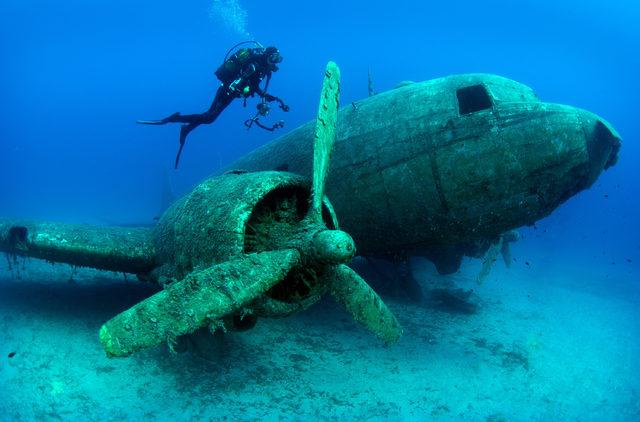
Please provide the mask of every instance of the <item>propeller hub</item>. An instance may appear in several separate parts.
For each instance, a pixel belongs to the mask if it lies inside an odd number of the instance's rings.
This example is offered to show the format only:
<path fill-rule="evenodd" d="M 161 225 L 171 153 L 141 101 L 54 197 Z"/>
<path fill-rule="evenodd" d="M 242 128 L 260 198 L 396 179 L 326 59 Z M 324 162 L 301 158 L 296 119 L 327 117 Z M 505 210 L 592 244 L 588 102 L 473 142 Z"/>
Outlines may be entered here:
<path fill-rule="evenodd" d="M 313 254 L 317 261 L 326 264 L 340 264 L 350 262 L 354 255 L 356 250 L 354 242 L 349 234 L 340 230 L 324 230 L 317 233 L 314 237 L 312 242 Z"/>

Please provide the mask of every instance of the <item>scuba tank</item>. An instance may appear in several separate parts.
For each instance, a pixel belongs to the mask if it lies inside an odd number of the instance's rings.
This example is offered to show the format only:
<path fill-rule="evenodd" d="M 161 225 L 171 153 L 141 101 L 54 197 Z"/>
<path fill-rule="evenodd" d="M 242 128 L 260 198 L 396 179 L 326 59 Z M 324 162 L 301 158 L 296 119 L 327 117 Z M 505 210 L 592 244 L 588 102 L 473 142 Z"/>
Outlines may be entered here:
<path fill-rule="evenodd" d="M 234 81 L 238 76 L 243 68 L 250 60 L 252 56 L 252 49 L 244 48 L 239 50 L 226 60 L 215 72 L 216 77 L 224 84 L 227 85 Z"/>
<path fill-rule="evenodd" d="M 250 43 L 255 44 L 259 48 L 264 48 L 261 44 L 255 41 L 245 41 L 233 46 L 227 53 L 222 64 L 215 72 L 216 77 L 224 84 L 227 85 L 234 81 L 239 75 L 242 70 L 251 59 L 255 48 L 242 48 L 231 54 L 232 51 L 237 47 L 243 44 Z"/>

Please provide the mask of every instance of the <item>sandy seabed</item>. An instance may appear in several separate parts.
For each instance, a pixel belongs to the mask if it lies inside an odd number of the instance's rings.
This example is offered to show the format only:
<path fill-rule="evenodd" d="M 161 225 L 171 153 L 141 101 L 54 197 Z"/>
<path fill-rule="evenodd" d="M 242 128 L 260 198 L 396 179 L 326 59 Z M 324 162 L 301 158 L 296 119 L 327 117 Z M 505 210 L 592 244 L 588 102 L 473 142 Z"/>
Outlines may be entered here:
<path fill-rule="evenodd" d="M 468 420 L 501 421 L 523 420 L 640 421 L 640 288 L 614 276 L 605 282 L 597 270 L 542 271 L 520 265 L 510 270 L 498 265 L 484 284 L 476 285 L 477 265 L 467 263 L 459 273 L 446 277 L 436 275 L 430 263 L 419 263 L 415 276 L 426 283 L 447 283 L 475 290 L 480 304 L 478 312 L 470 315 L 453 313 L 392 298 L 385 298 L 406 331 L 399 343 L 387 348 L 353 322 L 340 307 L 327 298 L 305 312 L 286 319 L 260 320 L 252 331 L 222 335 L 196 353 L 172 354 L 163 346 L 123 359 L 107 359 L 96 336 L 102 323 L 155 291 L 153 287 L 131 280 L 126 282 L 121 275 L 87 270 L 72 271 L 69 266 L 30 261 L 10 271 L 5 263 L 0 269 L 0 409 L 1 420 L 52 420 L 112 421 L 133 420 Z"/>

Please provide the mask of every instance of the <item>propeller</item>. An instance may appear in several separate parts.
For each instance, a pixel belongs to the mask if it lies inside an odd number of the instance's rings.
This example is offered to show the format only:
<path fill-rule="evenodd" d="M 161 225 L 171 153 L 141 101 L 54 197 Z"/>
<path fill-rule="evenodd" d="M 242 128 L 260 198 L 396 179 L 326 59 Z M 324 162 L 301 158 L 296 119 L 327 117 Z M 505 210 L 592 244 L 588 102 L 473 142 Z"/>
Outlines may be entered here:
<path fill-rule="evenodd" d="M 314 138 L 314 150 L 312 196 L 311 206 L 309 214 L 316 222 L 322 222 L 322 204 L 324 196 L 325 184 L 336 134 L 336 125 L 339 105 L 340 83 L 340 71 L 338 67 L 334 62 L 330 61 L 327 65 L 325 72 L 316 122 Z"/>
<path fill-rule="evenodd" d="M 386 343 L 396 342 L 403 333 L 400 325 L 381 299 L 360 276 L 344 264 L 349 263 L 356 251 L 353 239 L 345 231 L 328 229 L 322 218 L 322 210 L 326 180 L 335 136 L 340 87 L 340 71 L 335 63 L 329 62 L 326 68 L 316 126 L 314 149 L 314 169 L 311 198 L 307 215 L 299 221 L 290 221 L 267 219 L 265 230 L 266 239 L 262 239 L 258 250 L 235 259 L 192 272 L 182 280 L 171 284 L 166 289 L 143 301 L 109 321 L 100 330 L 100 340 L 109 356 L 126 356 L 139 350 L 167 341 L 171 344 L 178 336 L 190 333 L 248 307 L 259 297 L 280 285 L 290 274 L 301 273 L 312 274 L 311 290 L 328 291 L 358 321 Z"/>
<path fill-rule="evenodd" d="M 397 341 L 402 333 L 402 329 L 395 317 L 384 304 L 381 299 L 365 281 L 353 270 L 346 265 L 342 264 L 332 267 L 324 276 L 334 298 L 345 307 L 355 320 L 367 328 L 387 344 L 391 344 Z"/>
<path fill-rule="evenodd" d="M 300 264 L 300 254 L 295 250 L 281 250 L 249 254 L 238 259 L 232 260 L 198 271 L 191 272 L 183 281 L 170 284 L 162 291 L 148 298 L 116 316 L 101 327 L 100 340 L 108 356 L 127 356 L 142 349 L 167 341 L 171 344 L 181 335 L 188 334 L 245 306 L 282 280 L 293 267 Z"/>

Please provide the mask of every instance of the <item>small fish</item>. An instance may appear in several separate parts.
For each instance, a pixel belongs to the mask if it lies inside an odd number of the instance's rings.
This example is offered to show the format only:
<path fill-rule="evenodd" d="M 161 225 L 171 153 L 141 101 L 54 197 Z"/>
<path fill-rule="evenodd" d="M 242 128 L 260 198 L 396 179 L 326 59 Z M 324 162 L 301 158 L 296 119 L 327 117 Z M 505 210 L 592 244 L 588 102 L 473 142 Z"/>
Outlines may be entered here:
<path fill-rule="evenodd" d="M 16 352 L 11 352 L 8 354 L 8 358 L 13 358 L 16 354 Z"/>

